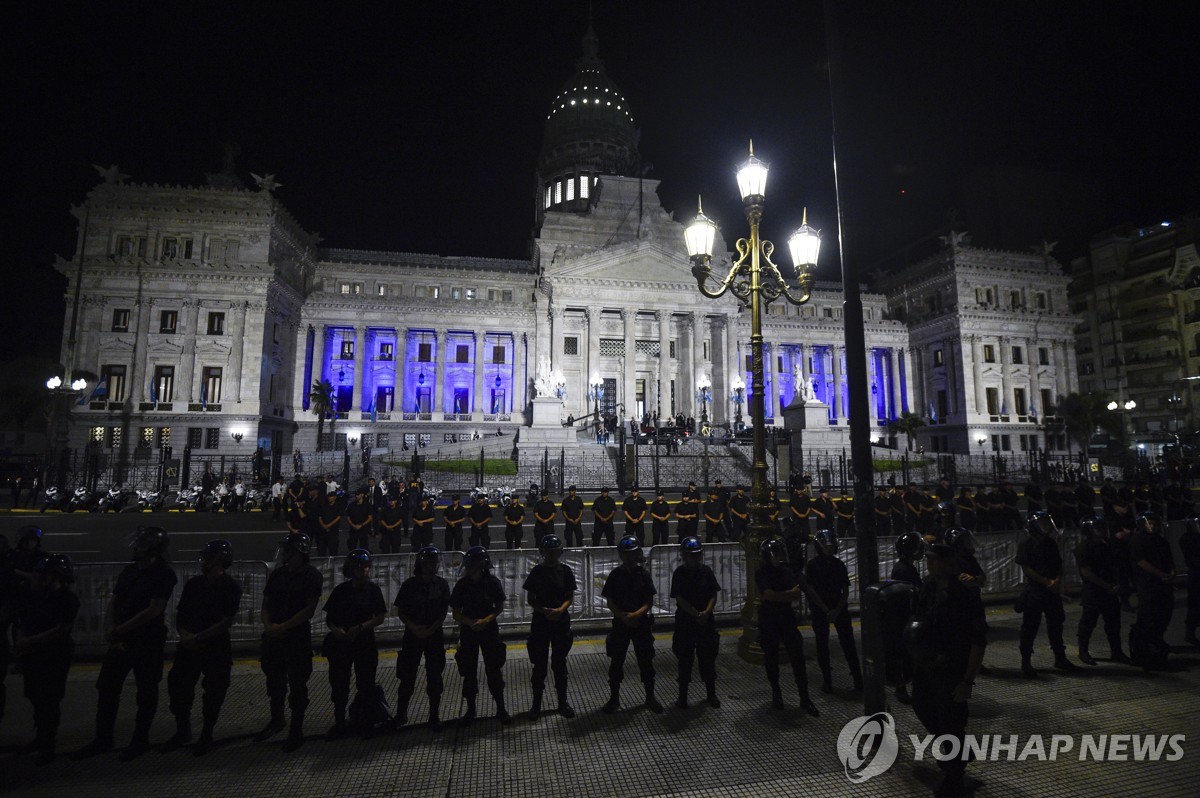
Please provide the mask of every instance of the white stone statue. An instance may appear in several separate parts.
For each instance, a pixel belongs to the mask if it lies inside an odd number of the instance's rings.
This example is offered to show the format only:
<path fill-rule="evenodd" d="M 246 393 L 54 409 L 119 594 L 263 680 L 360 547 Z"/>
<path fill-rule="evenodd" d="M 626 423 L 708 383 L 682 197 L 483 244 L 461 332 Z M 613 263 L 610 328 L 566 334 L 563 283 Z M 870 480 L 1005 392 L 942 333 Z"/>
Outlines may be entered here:
<path fill-rule="evenodd" d="M 804 385 L 804 398 L 806 402 L 817 402 L 818 400 L 816 393 L 816 375 L 811 375 Z"/>
<path fill-rule="evenodd" d="M 535 391 L 537 397 L 547 397 L 552 396 L 554 387 L 551 380 L 549 362 L 547 357 L 543 356 L 539 358 L 537 373 L 534 383 Z"/>

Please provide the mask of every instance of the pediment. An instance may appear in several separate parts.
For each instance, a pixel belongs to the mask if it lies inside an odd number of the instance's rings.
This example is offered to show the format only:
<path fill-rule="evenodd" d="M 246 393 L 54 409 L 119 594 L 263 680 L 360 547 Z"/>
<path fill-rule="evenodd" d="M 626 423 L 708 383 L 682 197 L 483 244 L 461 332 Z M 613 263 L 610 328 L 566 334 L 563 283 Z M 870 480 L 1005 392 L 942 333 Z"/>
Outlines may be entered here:
<path fill-rule="evenodd" d="M 624 244 L 586 254 L 566 262 L 552 270 L 547 269 L 547 276 L 555 279 L 658 283 L 693 283 L 690 263 L 681 251 L 668 250 L 654 242 L 641 241 Z"/>
<path fill-rule="evenodd" d="M 231 347 L 216 340 L 199 340 L 196 345 L 196 355 L 218 356 L 227 358 L 231 351 Z"/>
<path fill-rule="evenodd" d="M 180 357 L 184 351 L 182 346 L 169 340 L 160 340 L 155 342 L 148 347 L 149 354 L 157 356 L 172 357 Z"/>

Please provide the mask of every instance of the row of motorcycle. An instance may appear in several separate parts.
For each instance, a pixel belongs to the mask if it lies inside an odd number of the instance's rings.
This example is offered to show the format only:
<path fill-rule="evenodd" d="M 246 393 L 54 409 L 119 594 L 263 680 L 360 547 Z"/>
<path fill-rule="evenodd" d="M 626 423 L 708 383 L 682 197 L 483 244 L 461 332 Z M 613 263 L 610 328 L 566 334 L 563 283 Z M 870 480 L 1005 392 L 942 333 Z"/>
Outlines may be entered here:
<path fill-rule="evenodd" d="M 63 512 L 140 512 L 167 510 L 214 512 L 248 511 L 269 505 L 269 494 L 252 487 L 246 489 L 244 495 L 238 497 L 233 490 L 214 488 L 206 492 L 200 484 L 190 488 L 168 491 L 129 489 L 116 486 L 94 492 L 83 486 L 77 487 L 72 493 L 54 486 L 48 486 L 44 493 L 41 511 L 56 510 Z"/>

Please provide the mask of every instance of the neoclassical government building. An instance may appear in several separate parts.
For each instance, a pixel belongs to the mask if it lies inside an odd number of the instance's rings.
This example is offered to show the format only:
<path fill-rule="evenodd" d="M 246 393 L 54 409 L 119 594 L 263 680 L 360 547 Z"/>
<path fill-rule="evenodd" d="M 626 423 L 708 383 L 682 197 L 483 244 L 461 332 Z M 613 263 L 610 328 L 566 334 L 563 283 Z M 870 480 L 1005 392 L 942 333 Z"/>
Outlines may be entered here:
<path fill-rule="evenodd" d="M 230 168 L 193 187 L 131 182 L 114 167 L 72 212 L 78 221 L 78 250 L 55 265 L 68 279 L 62 358 L 69 371 L 93 377 L 79 402 L 72 404 L 71 444 L 124 452 L 168 445 L 220 452 L 311 450 L 316 447 L 317 421 L 309 395 L 316 380 L 332 385 L 338 446 L 351 437 L 376 451 L 519 430 L 529 423 L 534 380 L 541 366 L 560 372 L 565 385 L 561 416 L 585 416 L 596 406 L 625 418 L 647 414 L 702 416 L 724 425 L 746 409 L 736 379 L 749 385 L 749 319 L 733 298 L 713 301 L 698 293 L 684 246 L 683 227 L 659 203 L 656 180 L 643 178 L 634 116 L 620 88 L 608 77 L 590 30 L 576 71 L 548 103 L 543 146 L 537 164 L 537 223 L 529 260 L 452 257 L 324 247 L 275 195 L 275 178 L 255 176 L 251 188 Z M 947 237 L 941 251 L 887 275 L 863 294 L 871 420 L 882 439 L 886 421 L 908 410 L 927 418 L 919 441 L 929 450 L 979 453 L 981 437 L 990 451 L 1054 447 L 1039 423 L 1060 395 L 1077 390 L 1073 326 L 1063 268 L 1050 254 L 975 250 L 958 234 Z M 834 437 L 847 431 L 847 386 L 840 284 L 818 282 L 807 305 L 774 304 L 765 318 L 767 422 L 776 425 L 801 388 L 820 403 Z M 711 383 L 711 400 L 702 409 L 697 386 Z"/>

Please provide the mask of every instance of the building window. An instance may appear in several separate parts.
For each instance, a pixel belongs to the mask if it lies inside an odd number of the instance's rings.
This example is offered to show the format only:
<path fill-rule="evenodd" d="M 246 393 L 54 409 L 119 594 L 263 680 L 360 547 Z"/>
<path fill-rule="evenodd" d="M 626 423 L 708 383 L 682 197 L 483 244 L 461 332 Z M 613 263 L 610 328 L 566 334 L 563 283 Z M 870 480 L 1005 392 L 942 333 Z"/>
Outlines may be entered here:
<path fill-rule="evenodd" d="M 463 292 L 462 288 L 458 287 L 452 287 L 451 292 L 451 299 L 456 301 L 463 299 Z"/>
<path fill-rule="evenodd" d="M 672 359 L 676 359 L 676 341 L 673 340 L 669 342 L 669 357 Z"/>
<path fill-rule="evenodd" d="M 1010 307 L 1014 309 L 1020 309 L 1023 304 L 1021 299 L 1021 295 L 1019 291 L 1010 291 Z"/>
<path fill-rule="evenodd" d="M 131 257 L 133 254 L 133 242 L 130 236 L 117 236 L 113 248 L 113 255 L 117 257 Z"/>
<path fill-rule="evenodd" d="M 433 299 L 440 299 L 440 286 L 428 286 L 429 297 Z"/>
<path fill-rule="evenodd" d="M 91 427 L 89 439 L 91 443 L 102 445 L 105 439 L 106 428 L 102 426 Z"/>
<path fill-rule="evenodd" d="M 455 350 L 455 363 L 470 363 L 470 346 L 465 344 L 457 344 Z"/>
<path fill-rule="evenodd" d="M 506 351 L 504 346 L 494 346 L 492 350 L 492 364 L 504 364 L 506 361 Z"/>
<path fill-rule="evenodd" d="M 567 201 L 573 201 L 575 197 L 575 183 L 574 176 L 569 176 L 566 182 L 566 197 Z"/>
<path fill-rule="evenodd" d="M 355 353 L 355 341 L 352 339 L 343 339 L 341 342 L 340 354 L 339 359 L 344 360 L 353 360 Z"/>
<path fill-rule="evenodd" d="M 1050 365 L 1048 348 L 1043 347 L 1038 347 L 1038 355 L 1039 365 Z"/>
<path fill-rule="evenodd" d="M 207 331 L 207 335 L 224 335 L 224 326 L 225 316 L 224 312 L 208 312 Z"/>
<path fill-rule="evenodd" d="M 1051 389 L 1040 389 L 1041 399 L 1041 412 L 1045 415 L 1051 415 L 1054 410 L 1054 405 Z"/>
<path fill-rule="evenodd" d="M 579 340 L 577 336 L 565 336 L 563 340 L 563 347 L 564 355 L 575 356 L 579 355 L 578 346 Z"/>
<path fill-rule="evenodd" d="M 709 343 L 707 340 L 703 342 L 702 349 L 702 359 L 706 360 L 710 359 L 709 347 Z"/>
<path fill-rule="evenodd" d="M 219 449 L 219 444 L 220 428 L 212 427 L 204 429 L 204 449 Z"/>
<path fill-rule="evenodd" d="M 116 309 L 113 311 L 111 332 L 129 332 L 130 309 Z"/>
<path fill-rule="evenodd" d="M 834 314 L 833 313 L 833 308 L 829 307 L 822 307 L 822 316 L 825 318 L 833 318 Z"/>
<path fill-rule="evenodd" d="M 549 208 L 552 203 L 552 188 L 549 186 L 546 187 L 545 203 L 545 207 Z"/>
<path fill-rule="evenodd" d="M 161 257 L 164 260 L 172 260 L 178 258 L 179 244 L 178 239 L 171 237 L 167 237 L 162 240 Z"/>
<path fill-rule="evenodd" d="M 162 427 L 157 429 L 157 443 L 160 448 L 166 448 L 170 446 L 171 438 L 171 427 Z"/>
<path fill-rule="evenodd" d="M 141 427 L 138 443 L 138 448 L 148 449 L 153 446 L 155 434 L 155 428 L 151 427 Z"/>
<path fill-rule="evenodd" d="M 154 387 L 156 392 L 156 396 L 152 397 L 152 401 L 163 402 L 169 402 L 173 401 L 173 390 L 174 366 L 156 366 L 154 373 Z"/>
<path fill-rule="evenodd" d="M 606 357 L 616 357 L 625 355 L 625 343 L 623 339 L 600 339 L 600 355 Z"/>
<path fill-rule="evenodd" d="M 512 290 L 502 290 L 502 301 L 510 304 L 513 300 L 513 294 Z"/>
<path fill-rule="evenodd" d="M 946 423 L 949 411 L 947 390 L 938 390 L 936 393 L 936 407 L 939 419 L 942 423 Z"/>
<path fill-rule="evenodd" d="M 987 409 L 988 416 L 999 416 L 999 389 L 988 387 L 985 392 Z"/>
<path fill-rule="evenodd" d="M 418 343 L 418 356 L 417 358 L 418 362 L 426 363 L 431 362 L 432 350 L 432 345 L 429 343 Z"/>
<path fill-rule="evenodd" d="M 222 367 L 209 367 L 207 366 L 203 368 L 202 387 L 204 394 L 204 401 L 207 403 L 219 403 L 221 400 L 222 376 Z"/>
<path fill-rule="evenodd" d="M 376 436 L 376 448 L 385 449 L 389 448 L 389 444 L 390 442 L 388 433 L 378 433 Z"/>
<path fill-rule="evenodd" d="M 989 363 L 995 363 L 995 347 L 991 344 L 983 344 L 983 352 L 984 362 Z"/>
<path fill-rule="evenodd" d="M 111 449 L 119 449 L 121 446 L 123 435 L 122 427 L 109 427 L 106 432 L 107 444 Z"/>
<path fill-rule="evenodd" d="M 1027 411 L 1026 396 L 1026 390 L 1023 388 L 1013 388 L 1014 398 L 1014 409 L 1017 416 L 1024 416 L 1028 415 Z"/>
<path fill-rule="evenodd" d="M 110 364 L 101 366 L 101 382 L 105 389 L 99 392 L 98 396 L 105 396 L 109 401 L 120 402 L 125 400 L 125 387 L 127 367 L 123 365 Z"/>
<path fill-rule="evenodd" d="M 380 343 L 379 354 L 379 360 L 384 361 L 389 361 L 393 360 L 394 350 L 394 345 L 390 342 Z"/>
<path fill-rule="evenodd" d="M 1019 365 L 1023 364 L 1023 351 L 1021 346 L 1013 346 L 1011 349 L 1012 359 L 1012 364 Z"/>
<path fill-rule="evenodd" d="M 203 428 L 195 427 L 189 427 L 187 430 L 187 447 L 191 449 L 197 449 L 202 446 L 203 438 Z"/>
<path fill-rule="evenodd" d="M 555 183 L 554 192 L 554 204 L 561 203 L 562 199 L 562 185 L 561 181 Z"/>
<path fill-rule="evenodd" d="M 1047 293 L 1039 292 L 1036 295 L 1036 305 L 1037 309 L 1042 310 L 1048 309 Z"/>
<path fill-rule="evenodd" d="M 465 289 L 464 295 L 466 300 L 473 301 L 477 298 L 478 292 L 477 288 L 469 287 Z"/>
<path fill-rule="evenodd" d="M 933 351 L 933 362 L 935 367 L 944 366 L 944 354 L 942 349 L 938 349 Z"/>
<path fill-rule="evenodd" d="M 586 200 L 589 196 L 589 191 L 590 185 L 588 176 L 584 175 L 580 175 L 579 180 L 579 197 Z"/>
<path fill-rule="evenodd" d="M 1006 434 L 1000 436 L 1001 446 L 1001 451 L 1011 451 L 1011 436 Z"/>
<path fill-rule="evenodd" d="M 173 310 L 165 310 L 160 313 L 160 333 L 167 334 L 174 334 L 177 330 L 178 316 L 178 312 Z"/>

